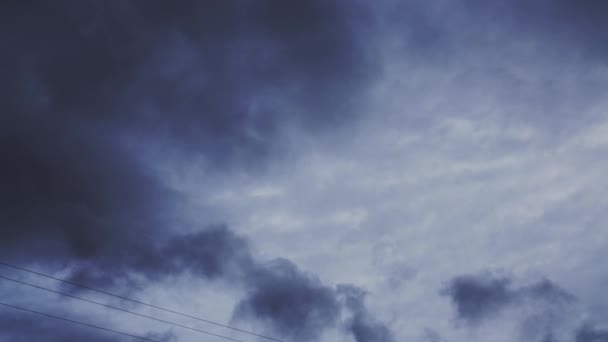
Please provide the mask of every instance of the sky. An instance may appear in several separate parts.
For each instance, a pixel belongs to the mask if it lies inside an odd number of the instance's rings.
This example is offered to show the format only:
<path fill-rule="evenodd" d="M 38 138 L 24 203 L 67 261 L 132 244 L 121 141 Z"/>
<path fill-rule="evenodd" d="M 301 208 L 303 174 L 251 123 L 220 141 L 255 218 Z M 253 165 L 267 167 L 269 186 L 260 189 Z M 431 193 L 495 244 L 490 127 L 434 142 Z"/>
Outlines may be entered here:
<path fill-rule="evenodd" d="M 608 46 L 608 3 L 600 0 L 316 0 L 296 1 L 264 0 L 92 1 L 61 0 L 55 1 L 9 1 L 0 5 L 0 71 L 2 75 L 0 106 L 0 261 L 137 300 L 289 342 L 508 342 L 608 342 L 608 271 L 604 262 L 608 257 L 608 158 Z M 95 305 L 4 279 L 9 278 L 244 341 L 269 341 L 259 337 L 175 315 L 0 265 L 0 341 L 132 341 L 136 339 L 19 310 L 15 306 L 164 342 L 222 341 L 217 338 Z"/>

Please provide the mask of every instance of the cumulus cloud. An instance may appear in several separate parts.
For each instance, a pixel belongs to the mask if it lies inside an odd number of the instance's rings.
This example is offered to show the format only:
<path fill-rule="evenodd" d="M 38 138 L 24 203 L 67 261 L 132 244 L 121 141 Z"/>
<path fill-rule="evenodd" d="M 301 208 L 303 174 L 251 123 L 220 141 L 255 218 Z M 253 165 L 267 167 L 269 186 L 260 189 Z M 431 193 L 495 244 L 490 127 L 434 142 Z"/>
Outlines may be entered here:
<path fill-rule="evenodd" d="M 16 261 L 73 264 L 77 261 L 95 269 L 95 263 L 118 270 L 111 275 L 127 274 L 129 269 L 164 271 L 153 265 L 155 252 L 173 253 L 181 238 L 172 235 L 185 224 L 177 211 L 181 197 L 167 186 L 144 155 L 156 147 L 205 159 L 212 170 L 234 163 L 260 162 L 277 144 L 279 126 L 288 123 L 308 130 L 334 126 L 355 114 L 351 107 L 373 67 L 359 35 L 368 21 L 362 6 L 348 3 L 316 1 L 287 5 L 279 1 L 235 2 L 184 1 L 179 4 L 132 1 L 102 4 L 87 2 L 61 1 L 52 3 L 15 3 L 4 7 L 2 42 L 7 53 L 1 57 L 6 73 L 0 129 L 1 152 L 5 159 L 0 175 L 1 196 L 2 256 Z M 197 237 L 200 248 L 215 247 Z"/>
<path fill-rule="evenodd" d="M 71 277 L 74 281 L 102 286 L 109 286 L 119 281 L 130 280 L 135 274 L 147 280 L 160 280 L 168 276 L 186 273 L 206 279 L 213 280 L 219 279 L 224 280 L 237 279 L 253 267 L 253 261 L 248 241 L 237 235 L 225 226 L 212 226 L 198 232 L 173 236 L 166 241 L 141 245 L 135 249 L 125 250 L 109 256 L 89 261 L 81 261 L 74 266 Z"/>
<path fill-rule="evenodd" d="M 91 2 L 17 3 L 5 6 L 3 22 L 11 28 L 3 33 L 4 48 L 11 52 L 2 56 L 7 75 L 3 92 L 6 100 L 5 111 L 10 116 L 27 116 L 43 128 L 46 121 L 79 123 L 98 127 L 100 135 L 122 133 L 149 143 L 172 141 L 197 152 L 204 152 L 204 157 L 217 163 L 237 158 L 254 161 L 269 151 L 282 123 L 318 128 L 336 124 L 354 113 L 352 106 L 374 67 L 362 44 L 367 18 L 363 6 L 349 3 L 312 1 L 288 6 L 280 1 L 234 2 L 186 1 L 175 4 L 134 1 L 98 4 Z"/>
<path fill-rule="evenodd" d="M 248 320 L 260 323 L 270 328 L 274 332 L 288 340 L 299 341 L 317 341 L 325 331 L 338 325 L 357 342 L 395 342 L 393 333 L 388 326 L 376 318 L 367 308 L 365 304 L 366 290 L 351 284 L 342 284 L 332 287 L 323 284 L 314 276 L 300 270 L 292 263 L 282 258 L 261 266 L 249 276 L 246 285 L 248 289 L 247 294 L 236 306 L 233 316 L 234 320 Z"/>
<path fill-rule="evenodd" d="M 477 324 L 486 319 L 491 318 L 501 311 L 511 306 L 522 304 L 526 301 L 541 301 L 553 305 L 566 304 L 575 300 L 576 298 L 547 279 L 522 287 L 515 287 L 510 278 L 493 275 L 487 274 L 458 276 L 450 281 L 449 285 L 441 293 L 450 297 L 459 317 L 471 324 Z"/>
<path fill-rule="evenodd" d="M 69 271 L 72 279 L 92 286 L 113 287 L 128 281 L 154 281 L 186 272 L 204 279 L 234 280 L 252 292 L 250 299 L 244 299 L 239 312 L 262 310 L 272 325 L 297 336 L 313 333 L 320 321 L 333 316 L 338 306 L 316 309 L 314 300 L 331 300 L 334 293 L 304 276 L 285 260 L 280 267 L 262 267 L 253 257 L 247 241 L 222 225 L 192 226 L 178 211 L 184 197 L 170 186 L 158 171 L 158 161 L 151 156 L 170 153 L 189 160 L 202 160 L 206 170 L 218 173 L 238 166 L 257 167 L 279 149 L 282 128 L 328 132 L 356 117 L 356 108 L 377 67 L 366 42 L 372 20 L 363 2 L 337 1 L 311 1 L 288 4 L 281 1 L 225 2 L 184 0 L 178 3 L 131 1 L 100 4 L 88 1 L 16 2 L 3 6 L 0 40 L 5 52 L 0 58 L 4 77 L 2 89 L 2 117 L 0 121 L 0 151 L 4 159 L 0 175 L 0 224 L 1 228 L 0 255 L 4 260 L 22 265 L 35 264 L 49 271 Z M 274 312 L 274 304 L 287 305 L 291 299 L 310 306 L 309 333 L 295 326 L 289 310 Z M 294 288 L 273 287 L 272 280 L 283 281 Z M 264 297 L 274 301 L 269 310 L 263 307 Z"/>
<path fill-rule="evenodd" d="M 394 342 L 395 340 L 393 333 L 385 324 L 379 321 L 369 312 L 365 304 L 365 300 L 366 292 L 360 288 L 350 285 L 338 285 L 337 290 L 346 308 L 350 313 L 350 317 L 345 321 L 345 329 L 351 333 L 356 342 Z"/>
<path fill-rule="evenodd" d="M 261 265 L 248 276 L 246 285 L 247 294 L 236 306 L 233 319 L 258 321 L 268 326 L 279 335 L 294 341 L 316 341 L 324 330 L 333 326 L 337 322 L 340 312 L 340 307 L 333 288 L 323 284 L 315 277 L 301 271 L 292 263 L 287 260 L 279 259 L 265 265 Z"/>
<path fill-rule="evenodd" d="M 586 323 L 577 330 L 576 335 L 576 342 L 603 342 L 608 341 L 608 330 L 604 329 L 598 328 L 592 324 Z"/>
<path fill-rule="evenodd" d="M 523 340 L 547 342 L 570 341 L 582 342 L 593 341 L 604 341 L 608 336 L 605 330 L 598 327 L 589 321 L 589 317 L 581 309 L 576 297 L 549 280 L 545 279 L 525 285 L 515 286 L 513 278 L 487 273 L 475 275 L 466 275 L 455 277 L 444 290 L 443 294 L 451 299 L 459 319 L 466 321 L 470 327 L 496 326 L 500 326 L 500 321 L 515 321 L 518 330 L 515 334 L 516 338 Z M 513 315 L 506 314 L 512 310 Z"/>

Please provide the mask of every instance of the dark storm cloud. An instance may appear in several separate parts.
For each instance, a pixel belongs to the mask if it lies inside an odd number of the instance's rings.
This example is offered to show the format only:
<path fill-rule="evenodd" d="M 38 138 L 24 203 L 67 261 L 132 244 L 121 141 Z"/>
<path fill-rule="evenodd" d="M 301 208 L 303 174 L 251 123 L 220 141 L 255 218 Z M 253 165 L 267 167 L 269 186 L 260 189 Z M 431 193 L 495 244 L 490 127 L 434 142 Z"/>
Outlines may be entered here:
<path fill-rule="evenodd" d="M 9 252 L 25 261 L 34 261 L 40 257 L 61 256 L 87 259 L 110 251 L 114 246 L 136 242 L 145 243 L 157 230 L 161 220 L 154 212 L 160 210 L 163 202 L 171 197 L 170 193 L 158 186 L 156 180 L 150 175 L 109 137 L 99 137 L 92 143 L 85 137 L 98 134 L 95 128 L 43 118 L 33 118 L 3 119 L 0 149 L 3 157 L 3 166 L 0 177 L 0 186 L 3 190 L 0 196 L 0 221 L 4 238 L 1 243 L 4 257 Z"/>
<path fill-rule="evenodd" d="M 365 29 L 371 20 L 361 5 L 340 1 L 307 1 L 287 4 L 281 1 L 186 1 L 177 2 L 149 1 L 129 1 L 96 3 L 91 1 L 13 2 L 3 5 L 3 53 L 5 113 L 22 116 L 47 117 L 56 122 L 68 120 L 101 126 L 106 130 L 114 129 L 141 139 L 168 139 L 201 152 L 214 162 L 236 158 L 257 158 L 269 150 L 280 125 L 284 122 L 313 127 L 331 125 L 352 117 L 354 102 L 374 69 L 368 47 L 363 46 Z"/>
<path fill-rule="evenodd" d="M 14 131 L 4 136 L 0 149 L 4 158 L 0 213 L 3 234 L 1 255 L 5 259 L 20 264 L 34 263 L 41 264 L 49 263 L 56 267 L 69 266 L 74 270 L 73 279 L 100 286 L 110 286 L 115 282 L 137 273 L 149 279 L 158 279 L 167 275 L 186 271 L 211 279 L 225 277 L 232 270 L 245 268 L 250 261 L 248 243 L 223 226 L 212 226 L 195 233 L 183 235 L 172 232 L 172 221 L 164 214 L 172 209 L 171 201 L 178 201 L 176 195 L 166 190 L 111 140 L 104 141 L 105 146 L 88 145 L 77 140 L 78 136 L 91 134 L 86 126 L 80 132 L 50 123 L 45 128 L 41 127 L 34 131 L 13 125 Z"/>
<path fill-rule="evenodd" d="M 604 329 L 600 329 L 591 324 L 585 324 L 579 328 L 576 333 L 576 342 L 608 342 L 608 330 Z"/>
<path fill-rule="evenodd" d="M 571 303 L 575 300 L 573 296 L 548 280 L 543 280 L 527 286 L 515 287 L 509 278 L 496 276 L 488 273 L 477 275 L 467 275 L 459 276 L 451 280 L 448 286 L 441 293 L 450 297 L 459 317 L 470 324 L 477 324 L 486 319 L 494 317 L 498 313 L 511 306 L 531 302 L 555 305 L 561 305 Z"/>
<path fill-rule="evenodd" d="M 0 62 L 3 79 L 1 91 L 0 150 L 3 160 L 0 172 L 0 255 L 3 260 L 50 270 L 71 269 L 73 279 L 93 286 L 110 287 L 135 279 L 156 280 L 185 271 L 207 279 L 238 280 L 235 284 L 251 291 L 237 312 L 260 311 L 269 325 L 292 336 L 307 337 L 336 317 L 337 304 L 332 291 L 284 260 L 273 266 L 262 266 L 253 260 L 247 241 L 222 226 L 190 228 L 179 216 L 180 194 L 169 190 L 144 156 L 151 150 L 169 151 L 187 159 L 203 158 L 212 171 L 241 165 L 256 166 L 281 145 L 278 140 L 283 125 L 305 130 L 330 130 L 352 119 L 376 68 L 367 35 L 373 20 L 362 2 L 340 1 L 173 1 L 117 1 L 100 3 L 91 1 L 10 1 L 1 5 Z M 2 337 L 32 341 L 33 336 L 16 329 L 2 331 Z M 285 305 L 296 303 L 302 307 L 299 327 Z M 272 279 L 286 287 L 273 287 Z M 59 328 L 57 340 L 65 340 Z M 176 231 L 199 231 L 185 235 Z M 49 329 L 39 326 L 42 333 Z"/>
<path fill-rule="evenodd" d="M 287 260 L 279 259 L 267 265 L 260 265 L 259 269 L 252 271 L 247 280 L 247 295 L 238 303 L 233 314 L 234 319 L 258 321 L 268 326 L 280 336 L 295 341 L 316 341 L 322 332 L 336 323 L 340 313 L 340 307 L 334 289 L 323 284 L 315 277 L 301 271 L 292 263 Z"/>
<path fill-rule="evenodd" d="M 539 281 L 526 286 L 515 287 L 511 279 L 504 277 L 499 277 L 487 273 L 478 275 L 465 275 L 454 278 L 443 292 L 451 298 L 459 318 L 475 326 L 483 324 L 487 320 L 496 318 L 500 312 L 509 308 L 522 308 L 527 305 L 534 310 L 525 310 L 520 314 L 519 335 L 522 340 L 531 341 L 553 342 L 560 341 L 593 342 L 601 342 L 608 341 L 608 330 L 598 327 L 588 321 L 581 321 L 581 312 L 576 309 L 577 301 L 574 296 L 548 280 Z M 500 319 L 512 319 L 506 317 Z"/>
<path fill-rule="evenodd" d="M 471 323 L 475 323 L 503 308 L 513 301 L 513 294 L 509 287 L 509 280 L 502 278 L 495 278 L 484 276 L 467 276 L 460 276 L 452 280 L 448 286 L 442 294 L 449 296 L 457 311 L 459 317 Z"/>
<path fill-rule="evenodd" d="M 0 43 L 5 51 L 0 58 L 3 77 L 0 137 L 3 166 L 0 171 L 2 256 L 22 263 L 59 261 L 62 265 L 78 260 L 93 270 L 98 264 L 124 272 L 133 267 L 144 272 L 155 268 L 142 260 L 159 251 L 171 254 L 173 250 L 166 246 L 176 242 L 171 232 L 182 223 L 175 215 L 180 196 L 167 190 L 143 159 L 142 146 L 183 153 L 190 158 L 201 156 L 218 169 L 228 163 L 257 162 L 275 147 L 279 125 L 287 123 L 308 129 L 329 127 L 353 117 L 353 104 L 360 96 L 373 67 L 361 35 L 371 20 L 362 6 L 347 2 L 308 1 L 288 4 L 281 1 L 184 1 L 167 3 L 162 1 L 121 1 L 99 3 L 90 1 L 12 1 L 2 5 Z"/>
<path fill-rule="evenodd" d="M 587 62 L 605 63 L 608 51 L 604 43 L 608 38 L 608 24 L 605 19 L 608 8 L 608 4 L 601 0 L 467 0 L 458 2 L 446 1 L 431 3 L 415 1 L 383 1 L 379 7 L 387 11 L 382 13 L 385 34 L 393 34 L 400 47 L 405 48 L 406 52 L 400 57 L 410 59 L 424 55 L 421 65 L 441 67 L 443 63 L 458 61 L 461 54 L 479 53 L 478 48 L 493 48 L 497 45 L 509 46 L 517 42 L 532 43 L 539 47 L 555 47 L 567 53 L 575 51 Z M 500 72 L 500 70 L 486 70 L 486 72 Z"/>
<path fill-rule="evenodd" d="M 339 285 L 337 291 L 342 299 L 347 310 L 351 313 L 351 317 L 346 321 L 345 326 L 346 330 L 352 334 L 356 342 L 394 342 L 395 338 L 389 328 L 384 324 L 375 319 L 368 310 L 364 302 L 366 293 L 362 289 L 349 285 Z"/>
<path fill-rule="evenodd" d="M 261 323 L 279 336 L 291 341 L 317 341 L 324 331 L 340 324 L 344 327 L 345 332 L 359 342 L 394 342 L 394 336 L 388 327 L 374 318 L 365 305 L 364 301 L 366 292 L 362 289 L 352 285 L 339 285 L 334 288 L 323 284 L 315 276 L 299 270 L 293 263 L 284 259 L 279 259 L 267 264 L 261 264 L 246 278 L 247 295 L 236 305 L 233 315 L 234 320 L 246 320 Z"/>
<path fill-rule="evenodd" d="M 159 238 L 159 242 L 149 242 L 142 244 L 126 246 L 91 260 L 82 260 L 74 266 L 72 277 L 74 281 L 82 283 L 95 284 L 99 286 L 112 286 L 114 282 L 132 278 L 136 273 L 148 280 L 159 280 L 170 275 L 178 275 L 186 272 L 199 277 L 211 280 L 236 280 L 255 266 L 248 242 L 224 226 L 210 226 L 205 229 L 195 233 L 173 236 L 164 241 Z"/>
<path fill-rule="evenodd" d="M 136 274 L 150 281 L 158 280 L 169 275 L 174 275 L 186 272 L 205 279 L 228 282 L 237 289 L 242 289 L 245 293 L 233 310 L 233 320 L 259 323 L 277 336 L 293 341 L 313 341 L 318 339 L 324 331 L 336 327 L 343 312 L 348 312 L 352 316 L 345 324 L 348 333 L 353 335 L 358 342 L 380 342 L 393 341 L 392 334 L 386 326 L 373 319 L 363 303 L 364 291 L 351 285 L 341 285 L 337 289 L 324 284 L 315 276 L 300 270 L 297 266 L 285 259 L 278 259 L 268 263 L 263 263 L 253 258 L 248 242 L 224 226 L 214 226 L 193 234 L 176 235 L 162 244 L 150 244 L 125 251 L 115 251 L 116 255 L 103 256 L 89 262 L 82 260 L 75 263 L 72 280 L 82 283 L 106 287 L 117 286 L 119 281 L 129 280 Z M 31 320 L 22 319 L 20 324 L 12 324 L 13 328 L 0 333 L 1 337 L 31 338 L 33 334 L 45 333 L 49 328 L 45 324 L 30 324 Z M 62 328 L 45 334 L 58 341 L 65 337 Z M 85 330 L 76 332 L 85 336 L 98 336 L 93 332 Z M 162 341 L 171 341 L 172 335 L 168 335 Z M 72 330 L 67 326 L 66 333 Z M 23 328 L 29 324 L 30 329 Z"/>
<path fill-rule="evenodd" d="M 390 342 L 394 341 L 392 333 L 383 323 L 375 322 L 368 316 L 358 311 L 353 317 L 349 323 L 348 321 L 347 327 L 357 342 Z"/>
<path fill-rule="evenodd" d="M 495 25 L 499 25 L 505 28 L 529 37 L 531 36 L 545 43 L 558 44 L 562 48 L 569 50 L 579 50 L 589 59 L 605 63 L 608 56 L 608 50 L 603 43 L 608 39 L 608 24 L 605 19 L 608 8 L 608 3 L 601 0 L 544 0 L 536 1 L 514 0 L 496 0 L 490 1 L 468 0 L 469 10 L 478 15 L 476 19 L 471 15 L 473 22 Z"/>

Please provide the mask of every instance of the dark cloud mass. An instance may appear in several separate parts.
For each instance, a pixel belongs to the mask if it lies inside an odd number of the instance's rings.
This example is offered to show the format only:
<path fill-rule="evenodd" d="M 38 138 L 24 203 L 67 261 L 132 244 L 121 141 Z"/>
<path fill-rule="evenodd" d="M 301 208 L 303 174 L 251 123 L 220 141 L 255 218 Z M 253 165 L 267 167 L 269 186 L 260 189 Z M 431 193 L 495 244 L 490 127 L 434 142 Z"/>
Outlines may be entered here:
<path fill-rule="evenodd" d="M 512 293 L 509 289 L 509 280 L 502 278 L 498 279 L 485 277 L 467 276 L 460 276 L 452 280 L 450 284 L 443 294 L 450 296 L 459 316 L 472 324 L 501 309 L 507 305 L 513 300 Z"/>
<path fill-rule="evenodd" d="M 50 273 L 63 271 L 70 279 L 96 287 L 117 289 L 124 284 L 141 286 L 185 273 L 245 292 L 232 311 L 234 321 L 246 321 L 294 342 L 318 341 L 326 331 L 338 327 L 356 342 L 395 342 L 394 333 L 367 310 L 364 291 L 350 284 L 332 287 L 283 258 L 266 263 L 256 258 L 247 239 L 215 221 L 195 227 L 181 214 L 185 198 L 165 177 L 187 164 L 209 175 L 224 175 L 236 170 L 251 174 L 264 168 L 269 159 L 289 150 L 288 132 L 331 134 L 358 118 L 384 68 L 380 65 L 392 58 L 425 70 L 437 68 L 439 76 L 413 75 L 413 79 L 432 83 L 455 72 L 443 73 L 453 60 L 459 75 L 462 61 L 486 64 L 486 52 L 523 38 L 551 51 L 576 51 L 584 62 L 606 64 L 608 31 L 608 3 L 600 0 L 492 0 L 440 1 L 441 6 L 412 1 L 372 3 L 360 0 L 240 0 L 8 1 L 0 4 L 0 72 L 3 81 L 0 90 L 0 259 Z M 528 303 L 554 307 L 571 303 L 575 298 L 548 280 L 517 287 L 511 279 L 484 274 L 453 278 L 442 293 L 451 299 L 459 318 L 473 326 L 483 324 L 509 308 Z M 14 341 L 115 341 L 113 337 L 35 319 L 3 310 L 0 314 L 0 339 Z M 549 86 L 515 100 L 538 104 L 540 113 L 561 105 Z M 575 335 L 576 342 L 608 342 L 607 331 L 590 324 L 580 326 Z M 549 120 L 541 113 L 538 121 L 550 128 L 553 121 L 572 127 L 586 124 L 575 115 Z M 584 100 L 600 93 L 592 81 L 578 90 Z M 549 328 L 538 332 L 547 341 L 559 340 Z M 462 87 L 480 87 L 474 71 Z M 512 76 L 513 93 L 528 91 Z M 173 334 L 150 335 L 171 342 Z M 481 51 L 482 57 L 472 62 L 466 58 Z M 508 79 L 503 69 L 495 79 Z M 393 101 L 408 103 L 406 95 Z M 525 121 L 535 115 L 525 112 Z"/>
<path fill-rule="evenodd" d="M 576 334 L 576 342 L 604 342 L 608 341 L 608 330 L 604 329 L 600 329 L 591 324 L 585 324 L 579 328 Z"/>
<path fill-rule="evenodd" d="M 351 314 L 345 325 L 346 330 L 350 332 L 354 338 L 356 342 L 396 342 L 393 334 L 387 326 L 373 317 L 366 307 L 364 302 L 366 293 L 362 289 L 349 285 L 339 285 L 337 291 L 342 299 L 345 306 Z"/>
<path fill-rule="evenodd" d="M 313 276 L 300 271 L 295 265 L 285 259 L 279 259 L 267 265 L 262 265 L 251 273 L 247 280 L 247 295 L 237 306 L 234 313 L 234 319 L 256 320 L 268 325 L 281 336 L 294 341 L 315 341 L 325 329 L 331 327 L 336 323 L 340 313 L 340 307 L 333 289 L 323 284 Z"/>
<path fill-rule="evenodd" d="M 285 122 L 315 127 L 330 125 L 352 115 L 352 104 L 373 67 L 359 35 L 370 20 L 363 9 L 350 3 L 313 1 L 290 4 L 279 1 L 183 1 L 176 3 L 157 1 L 130 1 L 97 3 L 89 1 L 60 1 L 56 2 L 13 2 L 3 5 L 3 50 L 11 52 L 1 57 L 5 76 L 5 111 L 12 115 L 36 117 L 54 121 L 75 121 L 104 127 L 105 132 L 115 130 L 149 141 L 168 139 L 201 152 L 215 162 L 237 158 L 256 158 L 268 151 L 280 125 Z"/>
<path fill-rule="evenodd" d="M 71 270 L 73 279 L 95 286 L 110 287 L 136 278 L 151 281 L 185 271 L 207 279 L 242 279 L 251 296 L 243 301 L 239 313 L 259 312 L 269 325 L 301 339 L 335 318 L 338 307 L 331 291 L 283 260 L 273 267 L 262 267 L 253 260 L 247 241 L 223 226 L 191 228 L 179 215 L 180 194 L 169 189 L 146 157 L 150 151 L 169 152 L 188 159 L 202 159 L 210 171 L 221 171 L 241 164 L 253 169 L 278 149 L 281 127 L 330 132 L 356 115 L 355 108 L 374 72 L 369 44 L 363 44 L 373 20 L 360 2 L 342 1 L 171 1 L 9 1 L 1 5 L 0 30 L 2 86 L 1 90 L 0 149 L 3 161 L 0 171 L 0 258 L 21 265 L 35 264 L 46 271 Z M 284 308 L 289 303 L 303 304 L 304 325 L 295 325 L 295 316 Z M 4 328 L 0 335 L 11 340 L 34 340 Z M 61 329 L 55 329 L 44 340 L 65 340 Z M 274 287 L 270 280 L 280 281 L 285 287 Z"/>
<path fill-rule="evenodd" d="M 497 314 L 509 307 L 527 302 L 540 302 L 552 305 L 566 304 L 575 301 L 575 297 L 548 280 L 544 280 L 525 286 L 515 287 L 511 279 L 487 273 L 476 275 L 464 275 L 456 277 L 450 281 L 448 286 L 441 293 L 450 297 L 459 317 L 470 324 L 478 324 L 487 319 L 493 318 Z"/>
<path fill-rule="evenodd" d="M 173 196 L 157 184 L 156 180 L 142 168 L 110 139 L 100 138 L 93 142 L 88 141 L 87 136 L 97 134 L 94 128 L 43 119 L 32 119 L 5 120 L 2 128 L 1 147 L 4 163 L 0 182 L 4 192 L 0 193 L 3 255 L 11 252 L 26 260 L 46 256 L 73 257 L 85 259 L 104 254 L 114 248 L 119 249 L 126 244 L 137 242 L 146 244 L 158 229 L 163 219 L 153 213 L 160 210 L 163 202 Z M 30 255 L 34 250 L 39 255 Z"/>
<path fill-rule="evenodd" d="M 176 235 L 163 242 L 150 242 L 126 246 L 122 250 L 117 250 L 112 254 L 104 255 L 91 260 L 82 260 L 74 266 L 72 276 L 73 280 L 83 283 L 93 283 L 105 286 L 109 286 L 118 280 L 129 279 L 132 275 L 137 274 L 149 280 L 159 280 L 169 275 L 178 275 L 185 272 L 210 280 L 220 279 L 225 280 L 239 278 L 249 270 L 253 268 L 254 263 L 247 241 L 224 226 L 210 226 L 196 233 Z"/>
<path fill-rule="evenodd" d="M 247 320 L 256 321 L 267 326 L 274 332 L 290 341 L 317 341 L 324 331 L 338 324 L 357 342 L 395 342 L 394 336 L 389 327 L 374 318 L 365 305 L 366 292 L 361 288 L 348 284 L 339 285 L 333 288 L 323 284 L 314 276 L 300 270 L 292 263 L 282 258 L 267 264 L 259 265 L 246 280 L 247 294 L 236 307 L 233 316 L 235 320 Z"/>
<path fill-rule="evenodd" d="M 179 195 L 168 190 L 142 156 L 146 149 L 160 148 L 205 158 L 214 169 L 230 163 L 258 161 L 275 147 L 279 126 L 287 123 L 307 128 L 334 127 L 342 118 L 353 114 L 351 103 L 358 97 L 371 66 L 357 34 L 368 22 L 364 9 L 351 3 L 314 1 L 289 4 L 279 1 L 183 1 L 179 2 L 147 1 L 94 2 L 90 1 L 10 1 L 2 5 L 2 65 L 3 80 L 0 137 L 3 167 L 0 173 L 0 193 L 3 257 L 26 262 L 76 261 L 127 269 L 152 267 L 135 259 L 155 252 L 173 242 L 172 231 L 182 223 L 176 217 Z"/>
<path fill-rule="evenodd" d="M 469 327 L 481 327 L 494 321 L 503 322 L 513 319 L 499 314 L 509 309 L 514 309 L 518 320 L 518 338 L 527 341 L 556 342 L 562 341 L 567 342 L 599 342 L 608 341 L 608 331 L 589 322 L 577 307 L 578 301 L 575 297 L 554 283 L 546 279 L 522 286 L 515 286 L 512 279 L 487 273 L 483 274 L 459 276 L 453 279 L 443 293 L 451 298 L 459 318 L 469 323 Z"/>
<path fill-rule="evenodd" d="M 470 9 L 479 14 L 476 19 L 471 16 L 470 18 L 496 27 L 501 27 L 535 38 L 537 42 L 552 44 L 558 44 L 561 48 L 571 50 L 580 50 L 587 59 L 599 62 L 605 63 L 608 51 L 603 43 L 608 39 L 608 24 L 605 19 L 608 8 L 608 3 L 601 0 L 544 0 L 536 1 L 514 0 L 494 0 L 490 1 L 474 0 L 467 0 Z"/>

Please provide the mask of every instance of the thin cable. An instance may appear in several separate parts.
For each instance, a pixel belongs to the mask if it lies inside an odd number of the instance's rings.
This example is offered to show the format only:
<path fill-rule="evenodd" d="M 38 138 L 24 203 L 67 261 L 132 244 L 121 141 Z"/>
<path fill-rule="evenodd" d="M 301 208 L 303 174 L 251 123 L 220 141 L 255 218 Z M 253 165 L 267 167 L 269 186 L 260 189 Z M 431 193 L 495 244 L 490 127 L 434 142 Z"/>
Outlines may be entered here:
<path fill-rule="evenodd" d="M 130 337 L 135 338 L 146 341 L 157 342 L 161 342 L 159 341 L 140 336 L 138 336 L 127 333 L 114 330 L 86 323 L 65 318 L 28 309 L 0 302 L 0 305 L 36 314 L 56 319 L 62 320 L 76 324 L 81 325 L 114 333 Z"/>
<path fill-rule="evenodd" d="M 237 342 L 244 342 L 242 341 L 225 336 L 216 334 L 206 331 L 191 327 L 168 321 L 160 319 L 150 316 L 127 310 L 116 307 L 69 294 L 29 283 L 14 279 L 10 278 L 0 275 L 0 278 L 24 285 L 43 290 L 61 295 L 86 302 L 97 305 L 116 310 L 145 318 L 179 327 L 191 330 L 209 335 L 220 338 Z"/>
<path fill-rule="evenodd" d="M 244 330 L 231 326 L 215 322 L 194 316 L 182 313 L 169 309 L 161 307 L 129 298 L 108 292 L 59 278 L 10 264 L 0 261 L 0 265 L 8 266 L 9 267 L 41 276 L 58 281 L 62 282 L 96 292 L 125 300 L 142 305 L 157 309 L 163 311 L 211 324 L 219 326 L 243 333 L 278 342 L 283 342 L 285 341 Z"/>

